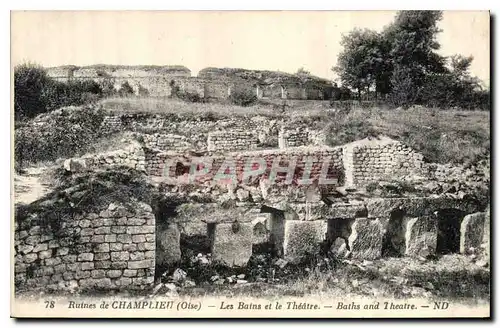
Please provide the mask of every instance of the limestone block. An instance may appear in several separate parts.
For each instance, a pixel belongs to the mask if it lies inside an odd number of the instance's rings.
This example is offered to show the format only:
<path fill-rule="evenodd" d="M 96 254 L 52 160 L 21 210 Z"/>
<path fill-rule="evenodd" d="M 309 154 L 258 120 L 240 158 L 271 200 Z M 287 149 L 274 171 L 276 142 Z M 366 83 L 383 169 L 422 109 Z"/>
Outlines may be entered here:
<path fill-rule="evenodd" d="M 327 221 L 322 220 L 312 221 L 307 221 L 287 220 L 285 223 L 283 249 L 285 258 L 290 261 L 296 261 L 307 256 L 319 254 L 321 248 L 321 244 L 325 241 L 327 232 Z"/>
<path fill-rule="evenodd" d="M 363 259 L 367 259 L 367 260 L 379 258 L 381 255 L 383 235 L 383 228 L 381 222 L 378 220 L 373 220 L 366 218 L 356 218 L 351 227 L 351 234 L 348 239 L 348 242 L 352 258 Z"/>
<path fill-rule="evenodd" d="M 156 237 L 156 260 L 158 265 L 162 266 L 166 265 L 170 265 L 180 261 L 181 257 L 180 240 L 180 232 L 177 225 L 172 223 L 167 226 L 158 226 L 158 231 Z"/>
<path fill-rule="evenodd" d="M 80 172 L 84 171 L 87 167 L 86 163 L 84 159 L 67 159 L 66 161 L 65 159 L 63 166 L 66 171 L 73 172 Z"/>
<path fill-rule="evenodd" d="M 481 245 L 483 237 L 484 232 L 485 212 L 473 213 L 475 214 L 466 215 L 462 221 L 460 229 L 460 253 L 465 253 L 472 247 L 477 249 Z"/>
<path fill-rule="evenodd" d="M 426 216 L 424 217 L 412 218 L 406 221 L 405 244 L 405 255 L 410 256 L 420 256 L 424 257 L 435 254 L 437 243 L 437 218 L 434 216 Z"/>
<path fill-rule="evenodd" d="M 245 266 L 252 254 L 253 226 L 251 222 L 245 223 L 233 222 L 235 223 L 220 223 L 215 225 L 215 229 L 211 232 L 212 248 L 212 254 L 213 260 L 229 266 Z"/>

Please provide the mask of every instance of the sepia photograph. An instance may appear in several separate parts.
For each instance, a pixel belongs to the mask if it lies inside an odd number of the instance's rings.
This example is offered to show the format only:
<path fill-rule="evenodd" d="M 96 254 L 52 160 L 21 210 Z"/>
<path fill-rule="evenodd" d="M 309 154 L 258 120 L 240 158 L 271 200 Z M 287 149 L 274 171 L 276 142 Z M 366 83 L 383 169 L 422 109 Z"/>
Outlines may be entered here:
<path fill-rule="evenodd" d="M 11 130 L 12 136 L 11 317 L 22 318 L 490 318 L 491 278 L 490 249 L 491 165 L 490 11 L 455 11 L 401 10 L 397 11 L 11 11 Z"/>

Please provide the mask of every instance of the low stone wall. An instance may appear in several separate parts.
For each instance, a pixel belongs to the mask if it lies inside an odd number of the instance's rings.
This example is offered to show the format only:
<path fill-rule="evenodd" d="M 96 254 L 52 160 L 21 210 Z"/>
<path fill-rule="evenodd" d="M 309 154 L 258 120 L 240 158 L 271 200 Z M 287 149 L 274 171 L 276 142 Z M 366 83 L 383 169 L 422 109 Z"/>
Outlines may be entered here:
<path fill-rule="evenodd" d="M 138 142 L 131 141 L 129 145 L 124 146 L 120 149 L 116 150 L 94 154 L 87 154 L 79 158 L 69 159 L 64 162 L 64 166 L 67 171 L 76 172 L 122 166 L 126 166 L 141 171 L 146 171 L 146 161 L 144 149 Z"/>
<path fill-rule="evenodd" d="M 155 217 L 149 204 L 138 204 L 127 204 L 127 207 L 110 204 L 108 208 L 96 213 L 86 213 L 61 222 L 55 217 L 53 222 L 49 222 L 50 217 L 40 217 L 34 214 L 17 223 L 14 240 L 15 248 L 15 285 L 27 289 L 41 287 L 55 290 L 116 289 L 142 289 L 150 287 L 154 281 L 155 259 Z M 133 213 L 128 208 L 134 208 Z"/>
<path fill-rule="evenodd" d="M 207 145 L 208 143 L 208 151 L 215 151 L 222 152 L 240 150 L 249 150 L 256 149 L 258 145 L 259 141 L 257 137 L 253 132 L 249 132 L 241 130 L 230 130 L 228 131 L 212 132 L 208 134 Z"/>

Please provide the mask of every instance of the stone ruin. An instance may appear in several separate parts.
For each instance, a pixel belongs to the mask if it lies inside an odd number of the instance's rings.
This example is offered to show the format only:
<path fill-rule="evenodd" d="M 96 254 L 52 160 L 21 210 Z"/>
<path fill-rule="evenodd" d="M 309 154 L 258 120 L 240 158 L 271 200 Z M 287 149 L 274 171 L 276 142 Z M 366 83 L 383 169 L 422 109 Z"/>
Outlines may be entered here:
<path fill-rule="evenodd" d="M 226 99 L 237 90 L 248 90 L 255 94 L 257 98 L 266 99 L 327 100 L 339 92 L 338 88 L 333 86 L 328 80 L 310 77 L 308 81 L 302 81 L 298 78 L 289 74 L 274 72 L 277 77 L 270 79 L 263 79 L 259 71 L 251 77 L 244 78 L 226 73 L 208 74 L 202 70 L 198 76 L 191 76 L 191 72 L 188 68 L 181 66 L 127 66 L 96 65 L 80 67 L 74 66 L 52 67 L 47 70 L 49 76 L 59 81 L 66 82 L 73 80 L 92 80 L 102 84 L 111 84 L 115 90 L 119 90 L 122 84 L 126 82 L 131 86 L 135 94 L 140 96 L 165 97 L 172 96 L 175 88 L 180 91 L 192 93 L 206 99 Z"/>
<path fill-rule="evenodd" d="M 385 256 L 425 257 L 436 254 L 472 252 L 482 244 L 489 217 L 487 205 L 473 197 L 450 193 L 436 194 L 411 194 L 386 197 L 372 194 L 364 189 L 370 183 L 411 177 L 426 181 L 432 180 L 422 155 L 397 141 L 387 138 L 367 139 L 336 147 L 315 144 L 308 129 L 279 128 L 279 148 L 257 149 L 259 144 L 259 130 L 246 131 L 239 129 L 208 133 L 201 152 L 194 151 L 191 139 L 170 134 L 150 134 L 130 143 L 123 149 L 66 160 L 64 167 L 73 174 L 83 171 L 123 165 L 145 173 L 151 182 L 156 185 L 166 198 L 180 196 L 183 200 L 173 209 L 160 206 L 155 210 L 148 204 L 136 203 L 131 199 L 129 204 L 110 204 L 93 213 L 80 214 L 59 230 L 65 232 L 63 238 L 43 228 L 40 218 L 16 223 L 15 238 L 15 283 L 32 287 L 49 286 L 55 289 L 80 289 L 93 288 L 110 289 L 149 288 L 158 270 L 179 263 L 182 254 L 181 241 L 191 238 L 206 240 L 214 261 L 229 266 L 245 266 L 252 255 L 256 245 L 268 245 L 268 249 L 288 262 L 298 262 L 310 256 L 329 253 L 337 257 L 372 260 Z M 227 184 L 214 183 L 215 176 L 227 160 L 235 164 L 234 180 Z M 260 163 L 259 172 L 250 183 L 245 180 L 245 167 L 250 159 Z M 297 182 L 308 172 L 313 184 L 303 185 Z M 211 167 L 192 166 L 203 158 L 211 161 Z M 323 187 L 318 181 L 323 178 L 334 178 L 335 183 Z M 278 174 L 275 185 L 268 182 L 277 163 Z M 293 163 L 294 169 L 290 177 L 282 168 Z"/>

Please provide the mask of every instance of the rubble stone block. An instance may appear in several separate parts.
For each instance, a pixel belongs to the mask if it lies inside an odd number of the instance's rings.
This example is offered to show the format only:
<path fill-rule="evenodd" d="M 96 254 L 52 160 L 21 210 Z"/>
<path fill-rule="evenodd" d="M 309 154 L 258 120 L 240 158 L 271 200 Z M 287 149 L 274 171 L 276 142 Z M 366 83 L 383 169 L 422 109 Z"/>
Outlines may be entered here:
<path fill-rule="evenodd" d="M 285 259 L 289 261 L 296 261 L 306 256 L 319 254 L 321 250 L 321 244 L 325 241 L 327 232 L 327 221 L 322 220 L 312 221 L 307 221 L 287 220 L 285 222 L 283 247 Z"/>
<path fill-rule="evenodd" d="M 410 256 L 419 256 L 424 257 L 435 254 L 437 245 L 437 234 L 438 236 L 437 219 L 435 216 L 427 216 L 408 219 L 406 223 L 405 242 L 405 255 Z"/>
<path fill-rule="evenodd" d="M 475 214 L 466 215 L 462 221 L 460 229 L 460 253 L 466 253 L 471 247 L 475 248 L 479 248 L 482 242 L 484 233 L 484 224 L 486 215 L 482 212 L 474 213 Z"/>
<path fill-rule="evenodd" d="M 245 266 L 252 254 L 253 227 L 252 223 L 242 223 L 237 222 L 233 223 L 222 223 L 216 224 L 212 232 L 212 254 L 213 260 L 229 266 Z"/>
<path fill-rule="evenodd" d="M 351 234 L 348 239 L 348 242 L 352 258 L 363 259 L 367 259 L 367 260 L 379 258 L 381 256 L 383 236 L 383 228 L 381 222 L 378 220 L 373 220 L 366 218 L 356 218 L 351 227 Z"/>

